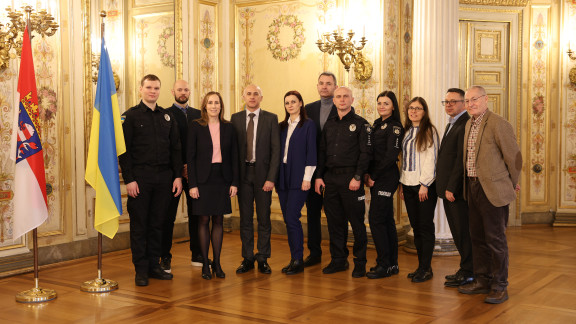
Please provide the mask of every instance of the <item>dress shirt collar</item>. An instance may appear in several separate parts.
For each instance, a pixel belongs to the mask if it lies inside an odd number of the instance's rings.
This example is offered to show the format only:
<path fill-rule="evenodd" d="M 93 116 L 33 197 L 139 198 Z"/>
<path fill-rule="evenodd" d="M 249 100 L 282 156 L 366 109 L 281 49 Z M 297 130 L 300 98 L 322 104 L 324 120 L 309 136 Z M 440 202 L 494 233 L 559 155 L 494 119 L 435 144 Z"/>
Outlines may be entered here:
<path fill-rule="evenodd" d="M 259 114 L 261 110 L 260 108 L 256 109 L 255 111 L 251 112 L 250 110 L 246 109 L 246 117 L 248 121 L 250 118 L 250 113 L 254 113 L 255 115 L 254 119 L 255 118 L 256 120 L 259 116 Z"/>
<path fill-rule="evenodd" d="M 296 125 L 298 124 L 300 120 L 300 116 L 298 116 L 295 121 L 292 121 L 291 118 L 288 118 L 288 124 L 291 125 Z"/>
<path fill-rule="evenodd" d="M 464 109 L 463 111 L 456 116 L 454 117 L 450 117 L 449 119 L 449 123 L 453 124 L 464 114 L 468 112 Z"/>
<path fill-rule="evenodd" d="M 482 120 L 485 115 L 489 110 L 487 108 L 480 116 L 476 117 L 472 116 L 472 123 L 476 125 L 480 124 Z"/>

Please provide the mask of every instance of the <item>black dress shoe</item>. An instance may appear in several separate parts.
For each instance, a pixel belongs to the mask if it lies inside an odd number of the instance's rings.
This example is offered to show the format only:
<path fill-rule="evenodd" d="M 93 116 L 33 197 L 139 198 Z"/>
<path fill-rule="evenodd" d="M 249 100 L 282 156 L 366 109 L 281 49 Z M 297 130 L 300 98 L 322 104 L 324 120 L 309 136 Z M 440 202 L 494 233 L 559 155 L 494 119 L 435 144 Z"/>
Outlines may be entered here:
<path fill-rule="evenodd" d="M 300 260 L 293 260 L 290 267 L 289 268 L 285 273 L 288 275 L 292 275 L 300 273 L 304 271 L 304 262 L 301 258 Z"/>
<path fill-rule="evenodd" d="M 136 273 L 135 278 L 135 285 L 138 286 L 148 286 L 149 283 L 148 276 L 144 274 L 138 273 Z"/>
<path fill-rule="evenodd" d="M 293 259 L 291 259 L 288 265 L 282 268 L 281 272 L 284 273 L 286 273 L 288 270 L 293 264 L 295 260 Z"/>
<path fill-rule="evenodd" d="M 271 274 L 271 270 L 272 271 L 269 265 L 266 260 L 262 261 L 263 262 L 258 261 L 258 268 L 259 272 L 263 273 L 264 274 Z"/>
<path fill-rule="evenodd" d="M 454 280 L 448 280 L 445 282 L 445 286 L 448 287 L 457 287 L 468 284 L 472 283 L 474 280 L 474 276 L 470 274 L 468 276 L 462 273 L 457 276 L 456 276 Z"/>
<path fill-rule="evenodd" d="M 210 271 L 210 266 L 209 268 L 208 264 L 204 264 L 203 269 L 202 267 L 202 272 L 201 277 L 206 280 L 211 280 L 212 278 Z"/>
<path fill-rule="evenodd" d="M 248 272 L 250 270 L 254 269 L 254 260 L 244 259 L 241 264 L 236 270 L 236 273 L 240 274 Z"/>
<path fill-rule="evenodd" d="M 214 276 L 218 278 L 225 278 L 225 273 L 224 273 L 220 264 L 214 263 L 212 266 L 212 272 L 213 276 Z"/>
<path fill-rule="evenodd" d="M 365 264 L 355 264 L 354 271 L 353 269 L 352 276 L 354 278 L 361 278 L 365 276 L 366 274 L 366 268 Z"/>
<path fill-rule="evenodd" d="M 407 278 L 413 278 L 419 270 L 420 269 L 416 269 L 415 271 L 408 273 Z"/>
<path fill-rule="evenodd" d="M 316 265 L 321 263 L 321 256 L 316 256 L 310 255 L 303 261 L 304 263 L 304 267 L 308 267 Z"/>
<path fill-rule="evenodd" d="M 416 273 L 412 279 L 412 282 L 417 283 L 419 283 L 427 281 L 433 278 L 433 273 L 431 269 L 427 269 L 429 270 L 421 270 Z"/>
<path fill-rule="evenodd" d="M 392 276 L 391 267 L 382 267 L 384 266 L 377 265 L 376 267 L 372 267 L 370 272 L 366 273 L 366 277 L 370 279 L 376 279 L 388 277 Z"/>
<path fill-rule="evenodd" d="M 330 274 L 338 272 L 345 271 L 349 268 L 349 264 L 348 261 L 345 261 L 345 263 L 335 263 L 333 260 L 329 265 L 324 268 L 323 268 L 322 272 L 325 274 Z"/>
<path fill-rule="evenodd" d="M 163 280 L 171 280 L 173 279 L 173 275 L 170 273 L 163 271 L 159 266 L 151 269 L 150 269 L 148 274 L 149 278 L 151 278 Z"/>
<path fill-rule="evenodd" d="M 391 275 L 397 275 L 399 272 L 399 266 L 396 264 L 389 267 L 389 268 Z"/>
<path fill-rule="evenodd" d="M 455 280 L 457 276 L 461 275 L 464 271 L 461 269 L 459 269 L 456 273 L 444 276 L 447 281 L 451 281 Z"/>

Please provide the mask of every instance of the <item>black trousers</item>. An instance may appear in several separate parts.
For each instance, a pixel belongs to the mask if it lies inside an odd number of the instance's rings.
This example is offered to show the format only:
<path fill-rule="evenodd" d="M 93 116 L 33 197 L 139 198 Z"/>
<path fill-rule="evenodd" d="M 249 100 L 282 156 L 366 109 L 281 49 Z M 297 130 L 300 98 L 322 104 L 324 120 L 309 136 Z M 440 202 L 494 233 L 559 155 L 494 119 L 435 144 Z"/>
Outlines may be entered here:
<path fill-rule="evenodd" d="M 457 197 L 453 203 L 446 199 L 443 199 L 443 203 L 446 216 L 455 244 L 459 252 L 461 260 L 460 261 L 460 269 L 472 275 L 474 267 L 473 269 L 472 245 L 470 236 L 468 204 L 463 198 Z"/>
<path fill-rule="evenodd" d="M 402 185 L 405 204 L 409 219 L 414 235 L 414 241 L 417 251 L 419 264 L 418 268 L 426 270 L 431 268 L 431 261 L 434 249 L 435 241 L 435 226 L 433 221 L 435 208 L 437 203 L 437 196 L 434 182 L 428 189 L 428 199 L 422 202 L 419 201 L 419 194 L 420 185 L 414 186 L 410 186 Z"/>
<path fill-rule="evenodd" d="M 270 236 L 271 238 L 271 225 L 270 216 L 271 196 L 272 192 L 266 192 L 261 189 L 263 188 L 255 183 L 255 171 L 253 166 L 246 166 L 246 173 L 241 181 L 238 193 L 238 197 L 240 216 L 240 235 L 242 243 L 242 257 L 251 260 L 255 258 L 260 261 L 263 261 L 270 257 L 271 253 Z M 253 227 L 254 209 L 254 201 L 256 204 L 256 211 L 258 226 L 258 236 L 257 247 L 258 253 L 254 256 L 254 231 Z"/>
<path fill-rule="evenodd" d="M 200 246 L 198 240 L 198 216 L 192 214 L 192 206 L 193 200 L 189 194 L 189 187 L 186 179 L 182 178 L 183 189 L 181 194 L 176 197 L 172 197 L 167 212 L 167 217 L 162 237 L 161 256 L 163 258 L 172 258 L 171 250 L 173 238 L 173 230 L 179 204 L 181 199 L 181 195 L 184 194 L 186 198 L 187 202 L 188 225 L 190 240 L 190 249 L 193 257 L 201 255 Z"/>
<path fill-rule="evenodd" d="M 307 216 L 307 246 L 310 252 L 310 255 L 314 257 L 322 256 L 321 244 L 322 238 L 321 214 L 323 203 L 323 197 L 311 189 L 308 194 L 306 202 Z M 314 187 L 314 178 L 312 182 L 312 187 Z"/>
<path fill-rule="evenodd" d="M 381 190 L 375 186 L 371 188 L 371 198 L 369 214 L 369 222 L 372 236 L 377 253 L 376 263 L 385 268 L 398 264 L 398 238 L 394 216 L 393 197 L 394 192 L 389 192 Z"/>
<path fill-rule="evenodd" d="M 324 176 L 325 187 L 324 198 L 324 206 L 328 223 L 328 227 L 330 238 L 330 250 L 332 262 L 339 264 L 345 263 L 349 254 L 347 246 L 348 226 L 349 221 L 352 228 L 354 237 L 353 255 L 355 264 L 362 265 L 366 265 L 366 258 L 367 240 L 366 227 L 364 223 L 365 207 L 365 195 L 362 182 L 359 190 L 355 191 L 349 190 L 349 184 L 354 175 L 354 171 L 339 174 L 330 169 Z"/>
<path fill-rule="evenodd" d="M 469 207 L 470 223 L 470 230 L 474 262 L 474 272 L 477 277 L 490 283 L 492 289 L 499 290 L 505 289 L 508 285 L 508 266 L 509 260 L 506 233 L 509 210 L 509 205 L 498 207 L 492 205 L 486 196 L 484 191 L 479 181 L 471 181 L 467 178 L 467 195 Z"/>
<path fill-rule="evenodd" d="M 132 255 L 132 260 L 137 273 L 147 274 L 150 269 L 159 266 L 159 262 L 161 251 L 161 244 L 162 234 L 166 220 L 166 210 L 170 204 L 172 183 L 152 183 L 138 182 L 138 186 L 140 192 L 136 198 L 128 197 L 127 207 L 130 219 L 130 239 Z"/>

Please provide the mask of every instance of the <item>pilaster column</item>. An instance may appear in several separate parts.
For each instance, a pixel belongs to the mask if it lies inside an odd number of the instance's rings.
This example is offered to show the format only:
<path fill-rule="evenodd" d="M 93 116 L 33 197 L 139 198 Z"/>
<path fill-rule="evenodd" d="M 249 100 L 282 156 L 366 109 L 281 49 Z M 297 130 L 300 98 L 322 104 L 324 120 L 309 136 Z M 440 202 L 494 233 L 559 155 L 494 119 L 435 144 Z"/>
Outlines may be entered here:
<path fill-rule="evenodd" d="M 427 0 L 414 0 L 413 38 L 412 59 L 412 96 L 419 96 L 425 99 L 429 106 L 431 122 L 437 127 L 441 140 L 448 118 L 441 103 L 445 97 L 446 89 L 459 86 L 459 75 L 458 71 L 459 61 L 458 41 L 459 35 L 458 0 L 431 1 Z M 436 231 L 436 245 L 435 252 L 448 253 L 456 251 L 444 211 L 442 200 L 438 199 L 434 220 Z M 408 241 L 413 241 L 413 235 L 410 231 Z"/>

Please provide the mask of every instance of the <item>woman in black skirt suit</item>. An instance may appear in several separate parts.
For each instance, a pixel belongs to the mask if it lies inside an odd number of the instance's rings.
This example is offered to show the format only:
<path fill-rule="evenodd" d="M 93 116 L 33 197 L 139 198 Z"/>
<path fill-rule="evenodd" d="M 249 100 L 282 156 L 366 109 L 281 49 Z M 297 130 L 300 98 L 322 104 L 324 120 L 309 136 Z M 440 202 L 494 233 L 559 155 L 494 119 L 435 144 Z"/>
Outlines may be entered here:
<path fill-rule="evenodd" d="M 371 198 L 369 214 L 369 221 L 371 232 L 377 252 L 376 264 L 366 276 L 370 279 L 388 277 L 399 272 L 398 265 L 398 240 L 394 216 L 393 199 L 394 194 L 399 184 L 400 173 L 397 164 L 398 158 L 401 148 L 404 131 L 400 119 L 400 113 L 397 99 L 393 91 L 384 91 L 377 96 L 377 109 L 379 116 L 374 122 L 372 129 L 371 136 L 373 155 L 366 181 L 367 186 L 371 188 Z"/>
<path fill-rule="evenodd" d="M 192 206 L 193 215 L 199 215 L 199 226 L 198 235 L 203 259 L 202 278 L 210 280 L 212 276 L 208 262 L 208 252 L 211 239 L 212 242 L 213 256 L 212 270 L 214 275 L 219 278 L 224 278 L 225 274 L 220 266 L 220 257 L 223 235 L 223 215 L 231 213 L 231 197 L 236 196 L 239 179 L 238 156 L 235 131 L 231 123 L 223 119 L 224 107 L 221 96 L 218 92 L 209 92 L 203 99 L 201 107 L 201 118 L 190 123 L 188 135 L 188 155 L 187 159 L 190 196 L 195 200 Z M 210 235 L 209 227 L 210 219 L 212 217 L 212 230 Z"/>

